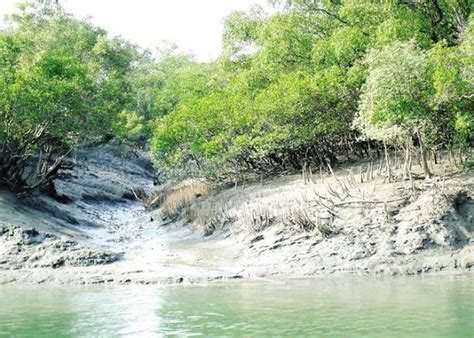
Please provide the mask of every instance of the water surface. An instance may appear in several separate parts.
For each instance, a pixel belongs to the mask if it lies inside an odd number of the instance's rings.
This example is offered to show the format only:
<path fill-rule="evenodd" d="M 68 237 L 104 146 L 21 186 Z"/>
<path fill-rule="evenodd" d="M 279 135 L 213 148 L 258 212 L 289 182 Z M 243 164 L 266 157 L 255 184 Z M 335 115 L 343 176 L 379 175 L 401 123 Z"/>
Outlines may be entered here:
<path fill-rule="evenodd" d="M 51 337 L 74 336 L 132 336 L 195 335 L 238 336 L 242 335 L 317 336 L 327 337 L 360 336 L 398 337 L 403 336 L 430 337 L 474 337 L 474 310 L 473 275 L 411 277 L 380 279 L 352 277 L 335 277 L 322 279 L 248 282 L 201 286 L 165 286 L 56 287 L 36 286 L 0 286 L 0 336 L 38 336 Z"/>

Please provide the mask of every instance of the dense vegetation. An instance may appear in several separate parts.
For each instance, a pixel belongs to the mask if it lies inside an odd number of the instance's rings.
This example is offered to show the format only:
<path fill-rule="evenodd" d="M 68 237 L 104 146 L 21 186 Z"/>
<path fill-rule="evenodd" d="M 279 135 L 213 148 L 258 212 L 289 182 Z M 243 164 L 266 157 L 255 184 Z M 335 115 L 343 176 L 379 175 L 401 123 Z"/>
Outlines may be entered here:
<path fill-rule="evenodd" d="M 65 154 L 72 148 L 110 134 L 142 144 L 149 142 L 158 168 L 174 175 L 195 175 L 222 178 L 246 172 L 271 173 L 299 170 L 307 165 L 320 166 L 356 156 L 372 155 L 370 150 L 381 145 L 403 147 L 409 151 L 415 146 L 420 147 L 422 163 L 427 151 L 441 149 L 465 149 L 473 142 L 474 128 L 474 41 L 472 5 L 470 0 L 309 0 L 272 1 L 278 11 L 271 16 L 258 7 L 231 14 L 225 22 L 222 57 L 212 63 L 198 63 L 172 46 L 164 46 L 154 56 L 118 39 L 110 39 L 103 30 L 67 14 L 54 1 L 36 0 L 12 19 L 12 25 L 0 31 L 0 115 L 3 122 L 0 128 L 0 181 L 20 190 L 37 187 L 55 175 Z"/>
<path fill-rule="evenodd" d="M 109 132 L 117 114 L 129 100 L 128 96 L 130 85 L 129 74 L 138 55 L 134 47 L 117 39 L 109 39 L 105 31 L 85 21 L 75 19 L 52 1 L 38 1 L 31 3 L 22 3 L 20 14 L 12 16 L 8 27 L 0 31 L 0 128 L 0 182 L 15 190 L 33 189 L 44 185 L 55 176 L 64 163 L 63 159 L 71 149 L 81 143 L 86 143 Z"/>
<path fill-rule="evenodd" d="M 429 149 L 466 147 L 474 132 L 473 93 L 473 41 L 471 3 L 463 0 L 397 1 L 351 0 L 338 1 L 307 0 L 286 2 L 282 11 L 269 17 L 259 8 L 231 14 L 226 20 L 223 57 L 213 64 L 189 66 L 186 62 L 171 82 L 164 82 L 167 92 L 171 86 L 174 94 L 172 104 L 163 109 L 163 97 L 158 97 L 154 114 L 158 117 L 153 133 L 153 148 L 160 167 L 214 175 L 234 174 L 242 171 L 277 172 L 300 169 L 309 164 L 322 165 L 366 151 L 374 141 L 400 146 L 423 145 L 423 154 Z"/>

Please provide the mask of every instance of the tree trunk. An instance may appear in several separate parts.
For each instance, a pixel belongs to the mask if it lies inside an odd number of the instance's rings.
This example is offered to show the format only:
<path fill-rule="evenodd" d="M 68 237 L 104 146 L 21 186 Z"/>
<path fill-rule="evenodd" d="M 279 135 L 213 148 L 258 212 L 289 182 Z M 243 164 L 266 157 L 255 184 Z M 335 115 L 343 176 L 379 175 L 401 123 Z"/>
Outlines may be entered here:
<path fill-rule="evenodd" d="M 390 161 L 390 157 L 388 151 L 387 145 L 385 141 L 383 142 L 384 146 L 385 158 L 386 162 L 386 166 L 388 177 L 389 183 L 391 180 L 392 174 Z"/>
<path fill-rule="evenodd" d="M 430 179 L 432 176 L 432 175 L 428 166 L 426 150 L 420 134 L 418 130 L 417 132 L 417 136 L 419 141 L 421 160 L 421 162 L 424 173 L 426 179 Z"/>
<path fill-rule="evenodd" d="M 410 173 L 408 172 L 412 169 L 409 168 L 409 162 L 411 161 L 410 156 L 410 148 L 411 142 L 410 138 L 407 142 L 405 152 L 405 159 L 403 171 L 403 180 L 405 180 L 409 178 L 410 177 Z"/>

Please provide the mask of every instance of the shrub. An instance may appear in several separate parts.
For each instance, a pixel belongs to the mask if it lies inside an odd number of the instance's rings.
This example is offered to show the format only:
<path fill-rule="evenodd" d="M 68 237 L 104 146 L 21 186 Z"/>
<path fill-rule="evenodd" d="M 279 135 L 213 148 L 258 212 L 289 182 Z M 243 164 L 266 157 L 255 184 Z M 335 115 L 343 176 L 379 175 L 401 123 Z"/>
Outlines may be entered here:
<path fill-rule="evenodd" d="M 174 220 L 178 217 L 185 208 L 190 206 L 197 198 L 208 195 L 211 187 L 207 181 L 199 180 L 190 180 L 181 183 L 166 193 L 161 206 L 163 216 L 167 217 Z"/>

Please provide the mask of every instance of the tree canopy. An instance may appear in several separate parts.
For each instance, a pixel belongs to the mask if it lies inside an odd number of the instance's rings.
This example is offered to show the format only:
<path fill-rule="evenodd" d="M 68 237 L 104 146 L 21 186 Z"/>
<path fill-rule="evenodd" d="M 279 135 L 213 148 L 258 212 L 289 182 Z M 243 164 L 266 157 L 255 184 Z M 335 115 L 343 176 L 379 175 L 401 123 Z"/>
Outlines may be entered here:
<path fill-rule="evenodd" d="M 0 30 L 0 116 L 3 122 L 0 128 L 0 181 L 19 189 L 35 187 L 54 175 L 63 156 L 75 146 L 110 136 L 150 144 L 157 168 L 173 175 L 194 175 L 222 178 L 246 172 L 273 173 L 300 170 L 307 165 L 325 166 L 367 151 L 370 144 L 419 144 L 431 148 L 464 148 L 473 142 L 474 127 L 473 100 L 473 19 L 471 1 L 467 0 L 286 0 L 272 0 L 279 10 L 270 15 L 259 7 L 230 14 L 225 22 L 222 56 L 213 62 L 200 63 L 170 44 L 165 44 L 156 52 L 143 51 L 122 39 L 108 37 L 105 31 L 85 20 L 76 19 L 53 0 L 38 0 L 22 3 L 22 12 L 10 18 L 10 24 Z"/>
<path fill-rule="evenodd" d="M 108 133 L 116 116 L 129 100 L 129 74 L 138 55 L 135 47 L 122 40 L 108 38 L 105 31 L 92 25 L 87 21 L 75 19 L 54 1 L 22 2 L 20 14 L 11 17 L 9 26 L 0 31 L 0 116 L 2 123 L 0 130 L 0 181 L 18 189 L 37 187 L 59 170 L 59 161 L 72 147 Z M 35 162 L 34 170 L 31 162 Z"/>
<path fill-rule="evenodd" d="M 299 170 L 307 163 L 324 165 L 350 153 L 360 145 L 360 140 L 398 142 L 407 138 L 417 139 L 417 132 L 427 145 L 451 147 L 466 145 L 472 135 L 472 32 L 470 24 L 471 3 L 467 1 L 442 0 L 438 1 L 396 1 L 350 0 L 340 1 L 273 1 L 283 9 L 272 15 L 267 15 L 258 8 L 231 14 L 226 21 L 223 56 L 212 65 L 206 81 L 196 81 L 194 91 L 186 90 L 191 96 L 175 101 L 175 108 L 154 120 L 152 141 L 154 153 L 159 166 L 178 173 L 233 174 L 243 171 L 276 172 Z M 196 64 L 186 70 L 200 73 L 202 65 Z M 207 90 L 196 90 L 204 85 Z"/>

